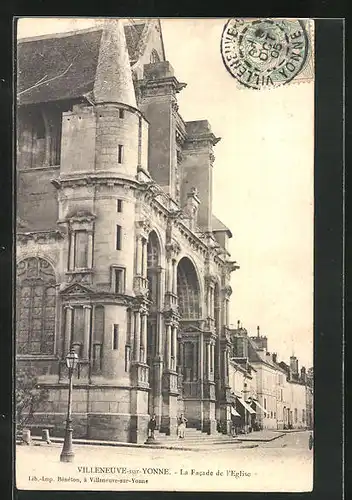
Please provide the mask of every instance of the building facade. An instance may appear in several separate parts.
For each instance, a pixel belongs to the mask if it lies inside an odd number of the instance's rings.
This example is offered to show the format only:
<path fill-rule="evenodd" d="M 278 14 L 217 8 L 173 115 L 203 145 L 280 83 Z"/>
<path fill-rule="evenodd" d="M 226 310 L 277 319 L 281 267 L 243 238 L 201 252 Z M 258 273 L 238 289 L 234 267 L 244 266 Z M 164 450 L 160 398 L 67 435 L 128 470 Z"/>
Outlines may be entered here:
<path fill-rule="evenodd" d="M 228 429 L 231 418 L 231 398 L 229 382 L 230 337 L 228 328 L 231 273 L 239 267 L 230 258 L 227 247 L 231 231 L 215 217 L 212 211 L 213 148 L 220 139 L 214 135 L 207 121 L 184 122 L 178 110 L 177 95 L 186 85 L 178 81 L 165 55 L 160 23 L 152 21 L 134 25 L 123 24 L 122 20 L 111 20 L 95 29 L 23 40 L 18 43 L 17 167 L 17 304 L 16 341 L 18 366 L 35 367 L 41 384 L 49 389 L 50 398 L 35 416 L 36 422 L 54 424 L 54 434 L 63 435 L 68 390 L 65 357 L 72 347 L 78 353 L 80 363 L 74 376 L 73 413 L 75 436 L 135 442 L 145 442 L 150 415 L 155 413 L 161 433 L 176 434 L 177 417 L 183 411 L 191 427 L 213 434 L 218 420 Z"/>
<path fill-rule="evenodd" d="M 266 336 L 261 335 L 259 327 L 257 327 L 257 336 L 249 336 L 245 328 L 240 327 L 238 322 L 237 328 L 231 328 L 231 351 L 233 360 L 248 364 L 255 369 L 256 395 L 251 406 L 256 412 L 254 428 L 265 429 L 278 429 L 311 428 L 313 416 L 312 375 L 312 370 L 308 370 L 308 376 L 305 367 L 298 369 L 298 360 L 295 356 L 291 356 L 289 365 L 283 362 L 278 362 L 277 354 L 268 352 L 268 340 Z"/>

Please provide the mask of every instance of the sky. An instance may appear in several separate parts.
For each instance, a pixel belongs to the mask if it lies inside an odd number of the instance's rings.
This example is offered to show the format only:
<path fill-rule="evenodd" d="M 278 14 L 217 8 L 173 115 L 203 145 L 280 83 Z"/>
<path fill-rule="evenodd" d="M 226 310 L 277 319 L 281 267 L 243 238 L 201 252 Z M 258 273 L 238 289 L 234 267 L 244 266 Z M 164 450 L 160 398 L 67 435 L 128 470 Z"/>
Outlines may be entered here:
<path fill-rule="evenodd" d="M 185 121 L 208 119 L 215 135 L 223 139 L 214 147 L 215 160 L 213 174 L 213 213 L 231 229 L 233 235 L 228 248 L 241 268 L 232 274 L 231 285 L 233 290 L 230 309 L 230 322 L 235 325 L 238 320 L 254 336 L 258 324 L 262 334 L 268 336 L 268 351 L 278 353 L 278 359 L 286 361 L 293 354 L 299 358 L 300 366 L 312 367 L 313 355 L 313 236 L 314 202 L 313 179 L 314 157 L 314 82 L 295 83 L 269 90 L 257 90 L 240 87 L 224 66 L 220 51 L 221 34 L 227 19 L 161 19 L 166 58 L 174 68 L 176 78 L 188 85 L 178 96 L 180 112 Z M 86 28 L 95 24 L 92 19 L 44 18 L 37 20 L 26 18 L 18 22 L 18 37 L 25 37 Z"/>

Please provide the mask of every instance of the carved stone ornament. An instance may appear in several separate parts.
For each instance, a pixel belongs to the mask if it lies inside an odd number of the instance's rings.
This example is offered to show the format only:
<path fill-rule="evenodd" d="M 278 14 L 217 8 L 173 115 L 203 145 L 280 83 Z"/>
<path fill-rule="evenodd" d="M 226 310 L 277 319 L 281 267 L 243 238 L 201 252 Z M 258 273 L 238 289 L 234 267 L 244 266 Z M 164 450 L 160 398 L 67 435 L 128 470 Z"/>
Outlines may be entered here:
<path fill-rule="evenodd" d="M 61 290 L 61 294 L 66 295 L 82 295 L 89 296 L 94 292 L 91 289 L 78 283 L 73 283 Z"/>
<path fill-rule="evenodd" d="M 135 225 L 136 225 L 137 232 L 138 232 L 140 236 L 145 237 L 147 238 L 149 234 L 152 229 L 152 225 L 150 220 L 148 219 L 141 219 L 143 220 L 136 221 Z"/>
<path fill-rule="evenodd" d="M 91 221 L 96 219 L 96 215 L 91 212 L 88 210 L 78 210 L 75 212 L 70 214 L 67 218 L 68 219 L 73 222 L 91 222 Z"/>
<path fill-rule="evenodd" d="M 227 278 L 229 278 L 231 273 L 236 270 L 240 268 L 239 267 L 235 261 L 226 261 L 224 267 L 224 273 Z"/>
<path fill-rule="evenodd" d="M 176 258 L 181 251 L 181 248 L 178 242 L 177 241 L 173 241 L 166 244 L 166 253 L 167 259 L 172 259 Z"/>
<path fill-rule="evenodd" d="M 215 275 L 209 274 L 205 276 L 205 282 L 207 286 L 214 287 L 217 282 L 217 277 Z"/>
<path fill-rule="evenodd" d="M 31 241 L 37 243 L 41 243 L 45 244 L 53 240 L 61 240 L 65 238 L 65 233 L 61 231 L 57 230 L 52 230 L 50 231 L 44 231 L 22 232 L 18 232 L 16 236 L 18 242 L 25 244 Z"/>
<path fill-rule="evenodd" d="M 174 112 L 178 112 L 179 108 L 179 106 L 176 100 L 173 100 L 171 104 L 172 108 L 172 109 Z"/>
<path fill-rule="evenodd" d="M 233 291 L 231 286 L 229 285 L 223 288 L 223 293 L 226 298 L 229 298 L 232 294 Z"/>

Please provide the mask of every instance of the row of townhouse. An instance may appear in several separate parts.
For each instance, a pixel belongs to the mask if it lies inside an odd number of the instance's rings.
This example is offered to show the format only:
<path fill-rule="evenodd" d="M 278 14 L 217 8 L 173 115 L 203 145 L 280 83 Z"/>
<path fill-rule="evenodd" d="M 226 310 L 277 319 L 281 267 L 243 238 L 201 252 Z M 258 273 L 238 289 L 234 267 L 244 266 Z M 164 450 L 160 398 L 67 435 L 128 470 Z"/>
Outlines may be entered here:
<path fill-rule="evenodd" d="M 298 359 L 292 355 L 289 364 L 277 360 L 277 354 L 268 352 L 268 341 L 266 336 L 261 336 L 259 327 L 257 327 L 257 336 L 250 336 L 245 328 L 238 323 L 237 328 L 231 329 L 231 352 L 229 372 L 229 382 L 232 399 L 232 424 L 234 432 L 238 433 L 266 429 L 312 428 L 313 422 L 313 369 L 306 370 L 304 366 L 299 371 Z"/>

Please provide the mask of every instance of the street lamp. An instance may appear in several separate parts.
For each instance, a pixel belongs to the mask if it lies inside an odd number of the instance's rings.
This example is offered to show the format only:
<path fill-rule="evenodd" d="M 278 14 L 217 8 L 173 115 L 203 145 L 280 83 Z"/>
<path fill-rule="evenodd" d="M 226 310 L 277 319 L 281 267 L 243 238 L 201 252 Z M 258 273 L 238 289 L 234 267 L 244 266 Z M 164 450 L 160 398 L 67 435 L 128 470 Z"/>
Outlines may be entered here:
<path fill-rule="evenodd" d="M 68 406 L 65 433 L 64 442 L 62 450 L 60 457 L 60 462 L 73 462 L 74 454 L 72 448 L 72 436 L 73 432 L 72 423 L 71 409 L 72 403 L 72 376 L 78 362 L 78 356 L 72 348 L 71 351 L 67 354 L 66 359 L 66 363 L 68 368 L 69 380 Z"/>

